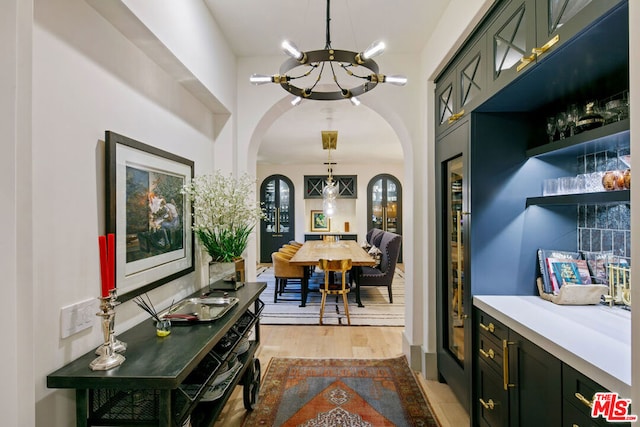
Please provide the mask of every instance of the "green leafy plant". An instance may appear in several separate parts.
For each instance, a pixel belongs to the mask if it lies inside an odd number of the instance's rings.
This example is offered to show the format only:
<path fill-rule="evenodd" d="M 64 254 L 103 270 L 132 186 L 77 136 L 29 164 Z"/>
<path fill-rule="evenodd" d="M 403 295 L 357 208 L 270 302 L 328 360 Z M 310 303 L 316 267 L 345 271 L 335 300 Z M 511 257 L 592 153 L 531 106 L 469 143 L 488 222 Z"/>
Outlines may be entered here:
<path fill-rule="evenodd" d="M 247 174 L 235 179 L 232 174 L 223 175 L 219 170 L 212 174 L 198 176 L 190 183 L 184 186 L 182 192 L 189 197 L 193 205 L 193 229 L 199 240 L 214 261 L 223 262 L 229 262 L 241 257 L 248 244 L 248 240 L 257 222 L 266 216 L 259 203 L 255 201 L 254 190 L 256 181 Z"/>

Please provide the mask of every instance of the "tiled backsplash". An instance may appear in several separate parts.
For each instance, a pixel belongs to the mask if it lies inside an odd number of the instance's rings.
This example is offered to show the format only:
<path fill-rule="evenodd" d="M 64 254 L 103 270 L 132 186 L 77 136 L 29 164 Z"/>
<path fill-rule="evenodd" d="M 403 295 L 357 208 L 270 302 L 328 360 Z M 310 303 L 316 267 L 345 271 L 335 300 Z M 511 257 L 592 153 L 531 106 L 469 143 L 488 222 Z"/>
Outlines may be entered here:
<path fill-rule="evenodd" d="M 631 212 L 630 203 L 622 203 L 620 204 L 599 204 L 579 205 L 578 210 L 578 248 L 582 251 L 612 251 L 616 255 L 630 258 L 631 248 L 630 216 Z M 605 151 L 578 157 L 577 168 L 579 173 L 603 172 L 609 170 L 623 170 L 629 167 L 620 159 L 630 155 L 630 149 L 627 145 L 616 150 Z"/>
<path fill-rule="evenodd" d="M 578 209 L 578 247 L 580 251 L 613 251 L 613 254 L 629 258 L 631 253 L 630 211 L 630 204 L 619 204 L 617 205 L 581 205 Z"/>

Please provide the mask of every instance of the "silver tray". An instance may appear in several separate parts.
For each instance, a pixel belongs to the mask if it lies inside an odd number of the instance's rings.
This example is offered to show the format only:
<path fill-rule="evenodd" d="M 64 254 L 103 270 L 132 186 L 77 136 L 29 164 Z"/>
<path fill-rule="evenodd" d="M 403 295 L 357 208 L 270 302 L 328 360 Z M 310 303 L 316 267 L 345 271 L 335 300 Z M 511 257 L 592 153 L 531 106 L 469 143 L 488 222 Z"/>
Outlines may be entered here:
<path fill-rule="evenodd" d="M 159 314 L 159 317 L 169 319 L 173 322 L 210 322 L 219 319 L 238 303 L 239 299 L 235 297 L 208 297 L 206 298 L 191 298 L 181 301 L 165 311 Z"/>

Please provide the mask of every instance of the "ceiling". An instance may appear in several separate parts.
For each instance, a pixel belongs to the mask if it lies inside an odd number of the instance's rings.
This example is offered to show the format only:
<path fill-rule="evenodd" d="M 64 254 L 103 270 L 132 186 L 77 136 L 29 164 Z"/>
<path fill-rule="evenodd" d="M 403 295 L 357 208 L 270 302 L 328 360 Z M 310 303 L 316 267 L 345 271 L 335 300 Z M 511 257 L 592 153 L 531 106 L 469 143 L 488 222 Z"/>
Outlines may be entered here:
<path fill-rule="evenodd" d="M 337 150 L 331 152 L 333 162 L 355 164 L 403 161 L 403 154 L 399 140 L 387 122 L 380 115 L 364 105 L 355 107 L 346 101 L 307 101 L 288 111 L 274 121 L 263 137 L 258 154 L 258 163 L 281 164 L 311 164 L 327 162 L 327 152 L 321 148 L 320 130 L 338 130 Z M 269 55 L 281 55 L 283 62 L 287 57 L 280 49 L 281 40 L 290 39 L 302 50 L 324 49 L 326 37 L 326 0 L 204 0 L 236 54 L 242 57 Z M 431 32 L 450 0 L 334 0 L 330 6 L 330 23 L 331 45 L 336 49 L 362 51 L 374 40 L 385 40 L 387 52 L 419 54 L 429 38 Z M 279 70 L 254 70 L 258 73 L 275 73 Z M 401 74 L 403 70 L 386 71 Z"/>

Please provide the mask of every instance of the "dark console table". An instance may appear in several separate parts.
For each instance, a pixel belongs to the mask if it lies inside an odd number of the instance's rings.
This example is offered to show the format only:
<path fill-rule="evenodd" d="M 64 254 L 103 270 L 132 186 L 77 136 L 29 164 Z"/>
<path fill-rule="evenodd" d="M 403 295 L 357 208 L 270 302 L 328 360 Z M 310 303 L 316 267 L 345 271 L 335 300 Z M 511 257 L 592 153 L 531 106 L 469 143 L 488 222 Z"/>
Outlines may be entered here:
<path fill-rule="evenodd" d="M 266 283 L 247 283 L 237 290 L 227 292 L 231 296 L 236 296 L 240 301 L 221 318 L 212 322 L 192 324 L 174 324 L 170 335 L 161 339 L 156 336 L 154 323 L 149 319 L 121 334 L 117 338 L 128 344 L 123 365 L 107 371 L 92 371 L 88 364 L 96 357 L 93 350 L 47 376 L 47 387 L 52 388 L 68 388 L 76 390 L 76 423 L 79 427 L 98 425 L 121 426 L 155 426 L 162 427 L 183 426 L 190 422 L 193 427 L 213 425 L 236 385 L 242 383 L 245 409 L 252 409 L 256 403 L 260 382 L 260 362 L 254 356 L 260 341 L 259 318 L 264 304 L 258 297 L 266 287 Z M 221 397 L 211 402 L 200 402 L 224 364 L 235 356 L 234 351 L 243 337 L 250 337 L 250 349 L 236 357 L 242 364 Z M 221 343 L 227 344 L 221 349 Z"/>

